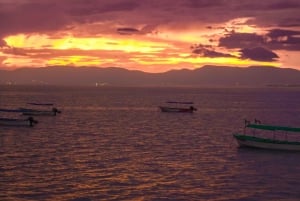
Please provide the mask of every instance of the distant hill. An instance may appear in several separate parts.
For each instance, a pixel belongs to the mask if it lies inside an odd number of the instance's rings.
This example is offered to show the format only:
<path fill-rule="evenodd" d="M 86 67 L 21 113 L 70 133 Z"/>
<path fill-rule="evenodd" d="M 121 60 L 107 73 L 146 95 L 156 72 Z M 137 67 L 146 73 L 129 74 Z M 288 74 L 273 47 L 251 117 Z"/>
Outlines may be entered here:
<path fill-rule="evenodd" d="M 23 68 L 11 71 L 0 70 L 0 84 L 12 83 L 20 85 L 25 84 L 36 84 L 41 85 L 45 84 L 50 85 L 67 85 L 90 86 L 101 85 L 124 86 L 300 86 L 300 71 L 294 69 L 256 66 L 245 68 L 218 66 L 206 66 L 193 70 L 181 69 L 183 70 L 174 70 L 163 73 L 147 73 L 140 71 L 134 71 L 113 67 L 106 68 L 86 67 L 55 67 L 33 68 Z"/>

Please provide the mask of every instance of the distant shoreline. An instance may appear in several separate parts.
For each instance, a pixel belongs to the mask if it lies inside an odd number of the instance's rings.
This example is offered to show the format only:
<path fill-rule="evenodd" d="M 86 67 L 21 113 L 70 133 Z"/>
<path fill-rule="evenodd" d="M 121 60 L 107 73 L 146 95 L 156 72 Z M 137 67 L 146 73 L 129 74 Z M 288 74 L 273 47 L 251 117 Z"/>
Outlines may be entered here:
<path fill-rule="evenodd" d="M 121 68 L 85 68 L 59 67 L 28 69 L 22 69 L 14 71 L 0 71 L 0 84 L 16 85 L 61 86 L 87 86 L 96 87 L 119 86 L 142 87 L 232 87 L 236 88 L 253 87 L 300 87 L 300 71 L 293 69 L 264 67 L 254 66 L 246 68 L 214 66 L 205 66 L 194 70 L 181 69 L 183 70 L 175 70 L 156 74 L 146 73 L 139 71 L 132 71 Z"/>

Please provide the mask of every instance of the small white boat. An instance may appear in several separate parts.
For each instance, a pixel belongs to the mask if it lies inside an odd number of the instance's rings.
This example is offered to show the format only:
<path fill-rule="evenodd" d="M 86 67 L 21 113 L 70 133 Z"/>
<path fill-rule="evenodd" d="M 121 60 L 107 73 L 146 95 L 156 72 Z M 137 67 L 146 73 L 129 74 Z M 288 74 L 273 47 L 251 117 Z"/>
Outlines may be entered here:
<path fill-rule="evenodd" d="M 242 146 L 257 148 L 267 149 L 282 150 L 296 151 L 300 151 L 300 140 L 299 136 L 293 136 L 293 134 L 300 134 L 300 128 L 293 127 L 275 126 L 271 125 L 255 124 L 248 123 L 245 125 L 244 134 L 236 133 L 232 135 L 238 142 L 239 146 L 244 147 Z"/>
<path fill-rule="evenodd" d="M 37 121 L 31 117 L 26 118 L 28 119 L 22 119 L 6 118 L 0 118 L 0 125 L 3 126 L 19 126 L 32 127 L 39 122 Z"/>
<path fill-rule="evenodd" d="M 167 101 L 169 102 L 165 102 L 169 105 L 167 106 L 159 106 L 159 107 L 161 111 L 162 112 L 179 113 L 192 113 L 197 110 L 193 105 L 193 102 L 181 102 L 171 101 Z M 183 107 L 182 105 L 188 105 L 187 107 Z M 177 104 L 173 106 L 172 106 L 169 104 Z"/>
<path fill-rule="evenodd" d="M 55 116 L 60 113 L 62 112 L 56 108 L 52 108 L 52 110 L 40 110 L 32 109 L 20 108 L 20 111 L 21 109 L 23 115 L 30 116 Z"/>

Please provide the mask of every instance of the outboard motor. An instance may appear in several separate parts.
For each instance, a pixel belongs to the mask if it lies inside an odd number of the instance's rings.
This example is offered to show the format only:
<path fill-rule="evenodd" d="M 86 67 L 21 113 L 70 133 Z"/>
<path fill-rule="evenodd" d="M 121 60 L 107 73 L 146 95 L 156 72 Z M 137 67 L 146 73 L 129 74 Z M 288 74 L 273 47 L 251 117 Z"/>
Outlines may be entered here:
<path fill-rule="evenodd" d="M 61 111 L 56 108 L 52 108 L 52 110 L 54 114 L 55 117 L 57 113 L 61 113 Z"/>
<path fill-rule="evenodd" d="M 35 120 L 34 119 L 33 117 L 29 117 L 27 120 L 28 120 L 30 124 L 30 128 L 31 127 L 35 126 L 33 125 L 36 124 L 39 122 Z"/>
<path fill-rule="evenodd" d="M 190 110 L 193 111 L 197 111 L 197 108 L 196 108 L 192 106 L 190 106 Z"/>

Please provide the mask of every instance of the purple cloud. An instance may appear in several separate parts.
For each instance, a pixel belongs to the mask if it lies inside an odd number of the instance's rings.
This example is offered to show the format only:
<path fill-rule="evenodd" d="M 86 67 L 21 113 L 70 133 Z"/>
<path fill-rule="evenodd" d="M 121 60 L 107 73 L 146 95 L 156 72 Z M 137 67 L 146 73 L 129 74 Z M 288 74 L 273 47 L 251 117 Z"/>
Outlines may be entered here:
<path fill-rule="evenodd" d="M 296 9 L 300 7 L 300 4 L 294 0 L 288 0 L 282 1 L 278 0 L 260 1 L 246 0 L 242 0 L 244 1 L 231 1 L 235 3 L 233 3 L 234 8 L 238 10 L 243 10 L 243 11 L 247 10 L 251 11 L 251 10 L 255 12 L 256 11 L 264 11 L 268 10 L 273 11 L 279 10 L 277 11 L 288 9 Z"/>
<path fill-rule="evenodd" d="M 300 49 L 300 31 L 290 30 L 276 29 L 272 29 L 274 30 L 270 30 L 268 34 L 266 35 L 267 39 L 266 45 L 271 49 L 275 50 L 284 49 L 284 50 L 299 51 Z"/>
<path fill-rule="evenodd" d="M 290 17 L 284 18 L 283 19 L 279 19 L 276 24 L 277 24 L 278 27 L 290 27 L 288 28 L 296 27 L 300 27 L 300 17 L 294 16 Z"/>
<path fill-rule="evenodd" d="M 0 37 L 11 34 L 37 32 L 47 32 L 51 31 L 64 30 L 78 24 L 87 24 L 97 22 L 111 22 L 114 27 L 114 29 L 108 29 L 112 31 L 121 24 L 126 27 L 136 27 L 142 24 L 151 26 L 176 24 L 180 28 L 192 22 L 201 22 L 206 26 L 210 23 L 222 23 L 235 18 L 242 17 L 256 17 L 255 23 L 261 23 L 267 26 L 282 23 L 287 19 L 295 18 L 292 24 L 299 24 L 299 17 L 296 17 L 299 10 L 299 3 L 296 1 L 285 1 L 275 0 L 261 1 L 245 0 L 241 1 L 233 0 L 229 1 L 219 0 L 183 0 L 179 1 L 165 0 L 167 1 L 153 0 L 136 1 L 130 0 L 113 0 L 109 1 L 99 0 L 42 0 L 28 0 L 26 1 L 4 1 L 0 2 L 0 27 L 4 27 L 0 31 Z M 180 18 L 173 18 L 180 14 Z M 273 12 L 261 12 L 269 10 Z"/>
<path fill-rule="evenodd" d="M 123 1 L 108 1 L 104 2 L 100 0 L 76 0 L 69 8 L 68 10 L 70 15 L 77 16 L 91 16 L 91 15 L 107 13 L 112 12 L 125 11 L 129 12 L 135 9 L 139 6 L 138 2 L 128 1 L 129 0 Z"/>
<path fill-rule="evenodd" d="M 261 47 L 257 47 L 253 48 L 245 48 L 239 51 L 242 53 L 241 56 L 242 59 L 249 59 L 259 61 L 276 61 L 277 58 L 279 58 L 278 55 L 271 51 L 265 48 Z"/>
<path fill-rule="evenodd" d="M 285 50 L 296 51 L 300 50 L 300 31 L 293 30 L 273 29 L 266 34 L 264 35 L 259 35 L 255 33 L 230 33 L 223 37 L 219 39 L 219 46 L 224 47 L 231 49 L 236 48 L 251 48 L 259 46 L 264 46 L 268 48 L 268 49 L 277 50 Z"/>
<path fill-rule="evenodd" d="M 276 29 L 272 29 L 272 31 L 271 29 L 267 35 L 268 36 L 273 38 L 278 37 L 287 36 L 291 36 L 300 35 L 300 31 L 290 30 Z"/>
<path fill-rule="evenodd" d="M 250 48 L 255 46 L 259 46 L 263 44 L 264 42 L 264 37 L 255 33 L 237 33 L 233 32 L 233 33 L 228 34 L 224 37 L 220 38 L 219 42 L 219 46 L 224 47 L 231 49 L 236 48 Z"/>
<path fill-rule="evenodd" d="M 300 3 L 295 1 L 279 1 L 279 2 L 272 4 L 268 4 L 270 5 L 266 6 L 266 8 L 271 9 L 277 10 L 292 9 L 298 8 L 299 10 L 300 6 Z"/>
<path fill-rule="evenodd" d="M 39 32 L 56 31 L 63 28 L 68 25 L 68 21 L 65 16 L 62 9 L 53 2 L 53 3 L 45 1 L 46 2 L 40 3 L 31 2 L 24 4 L 0 3 L 0 27 L 4 27 L 0 31 L 0 35 L 1 37 L 12 34 L 25 33 Z"/>
<path fill-rule="evenodd" d="M 224 6 L 225 4 L 226 3 L 222 0 L 213 0 L 215 1 L 207 0 L 188 0 L 188 2 L 187 0 L 185 4 L 187 7 L 196 8 L 206 8 L 215 7 Z"/>
<path fill-rule="evenodd" d="M 205 57 L 215 58 L 218 57 L 235 57 L 232 55 L 223 53 L 215 51 L 216 50 L 213 50 L 211 46 L 203 45 L 200 44 L 198 45 L 190 47 L 193 49 L 192 53 Z"/>
<path fill-rule="evenodd" d="M 117 31 L 119 34 L 124 35 L 129 35 L 136 34 L 140 32 L 138 29 L 127 27 L 123 28 L 118 28 Z"/>

